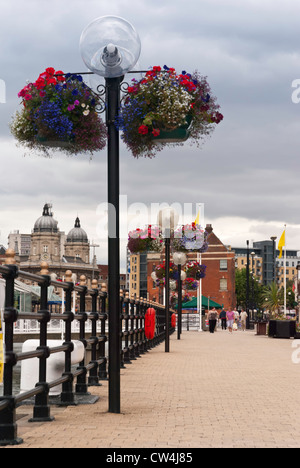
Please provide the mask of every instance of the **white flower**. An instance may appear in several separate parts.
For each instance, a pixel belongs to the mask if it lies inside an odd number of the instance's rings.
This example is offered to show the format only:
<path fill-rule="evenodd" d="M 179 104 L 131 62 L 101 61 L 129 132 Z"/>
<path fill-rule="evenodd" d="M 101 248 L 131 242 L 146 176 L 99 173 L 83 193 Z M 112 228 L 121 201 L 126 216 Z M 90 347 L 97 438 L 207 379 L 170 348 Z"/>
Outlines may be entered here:
<path fill-rule="evenodd" d="M 83 113 L 83 115 L 87 116 L 88 114 L 89 116 L 90 111 L 89 110 L 85 110 Z"/>

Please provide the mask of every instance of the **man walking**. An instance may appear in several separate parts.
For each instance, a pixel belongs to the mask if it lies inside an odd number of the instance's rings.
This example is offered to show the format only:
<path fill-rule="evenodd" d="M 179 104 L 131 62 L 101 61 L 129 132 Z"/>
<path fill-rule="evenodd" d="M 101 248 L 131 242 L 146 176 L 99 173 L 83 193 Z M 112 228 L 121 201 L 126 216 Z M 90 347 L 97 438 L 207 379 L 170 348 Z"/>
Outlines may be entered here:
<path fill-rule="evenodd" d="M 219 317 L 221 320 L 222 330 L 227 330 L 227 321 L 226 312 L 223 308 L 222 310 Z"/>
<path fill-rule="evenodd" d="M 241 313 L 240 317 L 241 319 L 241 325 L 242 331 L 245 331 L 246 330 L 246 326 L 247 320 L 248 315 L 246 311 L 242 310 Z"/>

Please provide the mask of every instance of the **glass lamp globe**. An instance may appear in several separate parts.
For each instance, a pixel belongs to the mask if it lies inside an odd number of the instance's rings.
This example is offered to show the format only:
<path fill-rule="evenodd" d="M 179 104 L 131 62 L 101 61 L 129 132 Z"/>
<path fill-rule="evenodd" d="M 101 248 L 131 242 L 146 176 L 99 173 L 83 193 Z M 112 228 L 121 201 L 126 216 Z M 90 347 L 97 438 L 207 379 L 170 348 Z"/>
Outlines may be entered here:
<path fill-rule="evenodd" d="M 181 271 L 181 280 L 184 281 L 185 281 L 187 276 L 185 272 L 183 271 Z"/>
<path fill-rule="evenodd" d="M 122 76 L 132 69 L 138 61 L 141 50 L 141 44 L 139 36 L 133 26 L 128 22 L 120 17 L 110 16 L 104 16 L 96 19 L 89 24 L 84 30 L 81 35 L 80 42 L 80 52 L 83 60 L 88 69 L 97 74 L 106 78 L 113 78 Z"/>
<path fill-rule="evenodd" d="M 174 252 L 173 257 L 173 261 L 175 265 L 185 265 L 185 264 L 187 261 L 187 257 L 185 253 L 181 252 Z"/>
<path fill-rule="evenodd" d="M 169 230 L 173 231 L 177 226 L 178 225 L 179 217 L 178 213 L 173 209 L 173 208 L 169 207 L 163 209 L 159 211 L 158 215 L 158 219 L 157 219 L 159 227 L 160 227 L 163 233 L 164 236 L 165 232 Z"/>

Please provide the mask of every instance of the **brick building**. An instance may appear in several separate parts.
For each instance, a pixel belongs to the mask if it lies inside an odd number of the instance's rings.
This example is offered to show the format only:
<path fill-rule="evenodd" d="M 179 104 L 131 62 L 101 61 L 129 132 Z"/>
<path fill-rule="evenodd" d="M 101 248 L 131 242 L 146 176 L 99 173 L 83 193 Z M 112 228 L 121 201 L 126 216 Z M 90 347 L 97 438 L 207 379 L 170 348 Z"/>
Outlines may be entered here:
<path fill-rule="evenodd" d="M 207 265 L 206 276 L 202 281 L 202 291 L 204 296 L 209 297 L 216 302 L 222 305 L 226 308 L 232 308 L 236 306 L 235 284 L 235 253 L 225 246 L 215 234 L 211 225 L 207 225 L 206 230 L 208 233 L 208 240 L 209 246 L 208 251 L 202 254 L 202 262 L 200 263 Z"/>
<path fill-rule="evenodd" d="M 211 225 L 207 225 L 206 230 L 208 233 L 208 239 L 209 247 L 207 252 L 203 253 L 201 263 L 207 266 L 206 272 L 206 276 L 202 281 L 202 294 L 227 308 L 233 308 L 236 306 L 235 283 L 235 253 L 229 248 L 225 246 L 215 234 Z M 156 266 L 164 261 L 164 254 L 149 254 L 147 263 L 148 299 L 162 302 L 163 293 L 162 288 L 157 288 L 151 277 L 151 274 Z M 197 260 L 197 253 L 190 253 L 187 260 Z M 197 291 L 192 295 L 197 296 Z"/>

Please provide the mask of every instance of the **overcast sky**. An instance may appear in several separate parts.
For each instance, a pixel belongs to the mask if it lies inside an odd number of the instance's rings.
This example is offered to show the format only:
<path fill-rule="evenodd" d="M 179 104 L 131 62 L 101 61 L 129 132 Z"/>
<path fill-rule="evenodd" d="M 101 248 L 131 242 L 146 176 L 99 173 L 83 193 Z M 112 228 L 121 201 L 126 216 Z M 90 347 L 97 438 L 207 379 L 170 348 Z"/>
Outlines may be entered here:
<path fill-rule="evenodd" d="M 300 182 L 299 178 L 300 118 L 300 104 L 292 103 L 293 81 L 300 78 L 300 2 L 296 0 L 184 0 L 159 0 L 131 2 L 127 0 L 74 0 L 70 2 L 38 0 L 0 0 L 0 79 L 6 83 L 6 103 L 0 102 L 0 243 L 6 245 L 9 232 L 16 229 L 29 234 L 45 202 L 51 202 L 61 230 L 67 232 L 72 228 L 77 214 L 91 241 L 101 244 L 97 251 L 99 262 L 107 262 L 106 243 L 97 233 L 97 225 L 102 222 L 101 206 L 107 199 L 107 175 L 106 150 L 94 155 L 91 161 L 85 156 L 68 158 L 57 153 L 52 159 L 24 155 L 24 149 L 18 147 L 7 126 L 20 101 L 17 95 L 27 80 L 33 81 L 49 66 L 68 72 L 86 71 L 79 52 L 79 41 L 82 30 L 95 18 L 106 15 L 121 16 L 133 24 L 141 38 L 142 48 L 139 65 L 143 70 L 155 65 L 174 67 L 179 72 L 197 70 L 207 77 L 225 118 L 201 149 L 186 144 L 182 147 L 169 148 L 161 152 L 153 160 L 135 159 L 121 144 L 121 194 L 127 197 L 128 203 L 168 203 L 193 204 L 195 211 L 197 202 L 205 203 L 205 222 L 213 225 L 216 235 L 226 244 L 245 247 L 247 239 L 257 241 L 280 235 L 287 223 L 287 247 L 300 250 Z"/>

